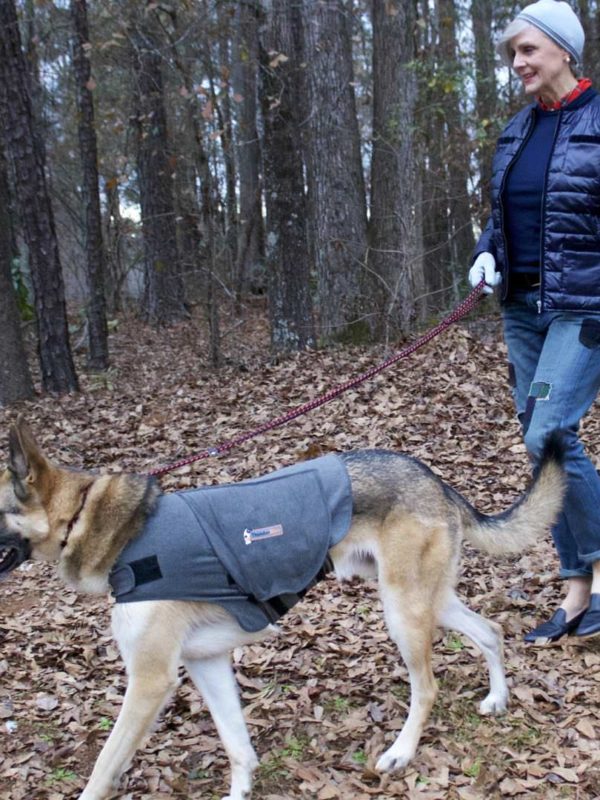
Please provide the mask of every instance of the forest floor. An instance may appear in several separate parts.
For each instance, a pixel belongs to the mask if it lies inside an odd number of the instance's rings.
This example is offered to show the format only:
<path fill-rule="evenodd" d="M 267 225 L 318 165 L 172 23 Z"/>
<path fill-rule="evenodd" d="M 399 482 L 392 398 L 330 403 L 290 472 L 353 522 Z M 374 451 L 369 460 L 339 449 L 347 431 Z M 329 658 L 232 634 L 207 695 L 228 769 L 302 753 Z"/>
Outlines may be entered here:
<path fill-rule="evenodd" d="M 408 702 L 407 673 L 385 631 L 375 586 L 355 581 L 343 586 L 328 578 L 282 620 L 282 636 L 233 654 L 249 727 L 260 760 L 254 797 L 260 800 L 330 800 L 524 798 L 600 798 L 600 642 L 566 642 L 534 649 L 522 643 L 523 633 L 553 610 L 560 596 L 556 558 L 548 536 L 532 552 L 517 558 L 489 558 L 465 546 L 459 593 L 473 609 L 502 624 L 512 702 L 506 716 L 482 719 L 476 712 L 487 682 L 484 660 L 468 641 L 455 634 L 440 634 L 434 649 L 434 670 L 441 689 L 415 761 L 403 774 L 381 777 L 373 769 L 377 757 L 401 729 Z M 141 471 L 198 451 L 254 427 L 382 361 L 389 353 L 380 348 L 340 348 L 302 354 L 276 364 L 269 359 L 267 331 L 258 314 L 253 314 L 225 340 L 226 365 L 218 371 L 210 370 L 202 325 L 192 321 L 158 333 L 124 318 L 111 335 L 112 368 L 105 377 L 81 374 L 82 393 L 56 399 L 46 396 L 0 413 L 1 431 L 20 410 L 51 457 L 73 467 Z M 421 459 L 484 512 L 505 510 L 527 485 L 529 466 L 512 409 L 499 321 L 490 304 L 489 313 L 457 326 L 400 364 L 321 409 L 220 456 L 162 478 L 164 490 L 243 479 L 329 451 L 371 447 L 394 448 Z M 77 798 L 119 711 L 124 684 L 123 666 L 109 631 L 109 602 L 78 595 L 60 585 L 51 566 L 25 565 L 0 585 L 0 799 L 64 800 Z M 182 674 L 182 683 L 122 781 L 119 797 L 126 799 L 219 798 L 228 792 L 228 766 L 211 720 L 189 680 Z M 600 459 L 600 407 L 593 409 L 582 432 L 591 451 Z"/>

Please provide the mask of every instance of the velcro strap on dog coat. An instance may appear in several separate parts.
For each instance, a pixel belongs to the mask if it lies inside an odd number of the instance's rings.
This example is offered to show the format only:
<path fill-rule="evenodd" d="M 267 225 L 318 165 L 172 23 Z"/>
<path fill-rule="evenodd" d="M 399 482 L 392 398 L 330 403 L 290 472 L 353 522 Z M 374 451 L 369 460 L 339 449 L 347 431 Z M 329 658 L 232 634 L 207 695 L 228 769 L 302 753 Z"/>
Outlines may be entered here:
<path fill-rule="evenodd" d="M 110 583 L 114 595 L 118 596 L 132 591 L 137 587 L 163 578 L 158 558 L 155 554 L 126 564 L 112 571 Z"/>

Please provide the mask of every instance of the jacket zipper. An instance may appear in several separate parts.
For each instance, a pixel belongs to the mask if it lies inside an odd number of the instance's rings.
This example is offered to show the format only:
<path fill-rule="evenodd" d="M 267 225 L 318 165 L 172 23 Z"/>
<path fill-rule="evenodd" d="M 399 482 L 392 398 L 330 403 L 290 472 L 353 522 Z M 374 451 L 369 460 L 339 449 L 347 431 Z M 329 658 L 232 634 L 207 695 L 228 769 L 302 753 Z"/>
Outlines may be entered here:
<path fill-rule="evenodd" d="M 532 107 L 529 118 L 529 128 L 518 149 L 510 161 L 505 170 L 502 179 L 499 191 L 499 205 L 501 228 L 505 251 L 506 273 L 506 279 L 503 283 L 503 294 L 502 299 L 506 300 L 508 296 L 509 288 L 510 265 L 508 255 L 508 243 L 505 231 L 504 218 L 503 195 L 507 178 L 512 166 L 519 156 L 527 143 L 533 131 L 534 127 L 535 108 Z"/>
<path fill-rule="evenodd" d="M 542 314 L 542 303 L 544 284 L 544 249 L 545 209 L 547 182 L 549 170 L 555 146 L 562 117 L 562 108 L 558 113 L 551 147 L 545 171 L 541 203 L 541 219 L 540 242 L 539 276 L 540 278 L 539 296 L 536 303 L 538 314 Z"/>

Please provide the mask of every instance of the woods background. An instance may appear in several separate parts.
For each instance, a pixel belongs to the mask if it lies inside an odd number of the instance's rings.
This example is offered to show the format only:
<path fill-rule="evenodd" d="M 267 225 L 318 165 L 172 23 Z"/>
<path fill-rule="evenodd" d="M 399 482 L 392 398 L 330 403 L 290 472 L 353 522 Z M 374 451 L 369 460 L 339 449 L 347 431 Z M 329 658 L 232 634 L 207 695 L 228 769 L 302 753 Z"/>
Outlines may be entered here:
<path fill-rule="evenodd" d="M 333 341 L 389 341 L 454 303 L 461 294 L 474 240 L 487 211 L 487 186 L 495 137 L 504 120 L 523 102 L 515 82 L 494 56 L 493 39 L 520 7 L 516 3 L 377 0 L 181 0 L 177 2 L 0 0 L 0 114 L 2 122 L 0 169 L 0 404 L 32 395 L 32 383 L 23 354 L 22 321 L 34 320 L 43 389 L 57 393 L 78 388 L 68 335 L 87 350 L 87 367 L 101 371 L 110 365 L 106 324 L 122 311 L 135 311 L 150 326 L 170 325 L 200 312 L 210 331 L 209 362 L 219 365 L 222 341 L 253 304 L 268 310 L 272 350 L 283 353 Z M 595 75 L 600 4 L 581 0 L 577 9 L 588 32 L 587 74 Z"/>
<path fill-rule="evenodd" d="M 0 0 L 0 430 L 23 411 L 48 456 L 72 468 L 143 471 L 232 438 L 379 364 L 394 343 L 451 307 L 464 295 L 472 246 L 485 217 L 491 153 L 502 122 L 524 102 L 518 87 L 494 56 L 493 39 L 521 5 L 501 1 L 181 0 L 176 2 Z M 233 654 L 248 723 L 261 760 L 255 794 L 263 800 L 386 800 L 598 800 L 600 796 L 600 644 L 530 648 L 521 639 L 562 596 L 550 535 L 529 554 L 500 561 L 466 548 L 459 592 L 473 608 L 503 625 L 512 702 L 506 717 L 482 719 L 475 711 L 486 690 L 485 666 L 468 640 L 448 632 L 435 643 L 434 670 L 441 689 L 416 762 L 402 774 L 381 777 L 372 770 L 376 758 L 401 729 L 408 706 L 407 673 L 385 632 L 374 585 L 322 583 L 283 619 L 280 638 Z M 394 448 L 423 460 L 485 513 L 506 509 L 522 491 L 531 473 L 506 378 L 506 356 L 497 315 L 480 315 L 454 328 L 400 364 L 312 413 L 234 450 L 163 477 L 164 490 L 241 480 L 321 453 L 365 447 Z M 0 799 L 71 800 L 78 797 L 121 706 L 125 675 L 110 635 L 106 598 L 86 599 L 63 587 L 52 565 L 26 564 L 0 584 Z M 188 679 L 183 682 L 121 784 L 123 797 L 133 800 L 224 796 L 228 767 L 213 725 Z M 596 78 L 600 4 L 573 2 L 587 30 L 586 74 Z M 600 442 L 600 413 L 596 404 L 581 431 L 593 458 Z"/>

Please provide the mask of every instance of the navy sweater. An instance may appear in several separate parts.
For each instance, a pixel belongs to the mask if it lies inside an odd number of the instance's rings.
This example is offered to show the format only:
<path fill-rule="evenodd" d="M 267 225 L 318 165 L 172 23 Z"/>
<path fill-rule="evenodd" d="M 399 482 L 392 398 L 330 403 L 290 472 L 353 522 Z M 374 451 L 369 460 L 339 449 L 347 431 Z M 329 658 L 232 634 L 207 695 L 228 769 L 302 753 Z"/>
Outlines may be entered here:
<path fill-rule="evenodd" d="M 544 111 L 539 106 L 535 110 L 535 124 L 531 133 L 519 155 L 512 165 L 507 176 L 502 197 L 508 252 L 509 269 L 515 273 L 538 273 L 540 264 L 542 213 L 542 203 L 545 187 L 546 174 L 551 155 L 559 117 L 557 111 Z M 587 90 L 569 104 L 569 109 L 573 110 L 587 104 L 596 92 Z"/>

